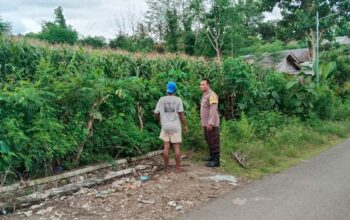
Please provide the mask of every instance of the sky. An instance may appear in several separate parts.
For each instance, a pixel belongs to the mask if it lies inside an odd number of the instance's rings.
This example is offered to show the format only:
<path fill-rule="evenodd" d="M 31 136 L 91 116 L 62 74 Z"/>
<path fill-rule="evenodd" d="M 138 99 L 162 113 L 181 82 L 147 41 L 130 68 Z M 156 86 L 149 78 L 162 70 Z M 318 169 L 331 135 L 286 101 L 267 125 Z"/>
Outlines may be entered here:
<path fill-rule="evenodd" d="M 142 13 L 147 10 L 146 0 L 0 0 L 0 16 L 3 20 L 11 22 L 13 27 L 11 31 L 15 34 L 24 34 L 30 32 L 40 32 L 43 21 L 53 21 L 54 17 L 53 10 L 59 6 L 63 6 L 64 14 L 67 24 L 72 26 L 81 34 L 85 36 L 103 36 L 108 39 L 112 38 L 117 34 L 119 29 L 123 27 L 122 17 L 124 17 L 125 23 L 124 28 L 130 29 L 129 21 L 131 16 L 137 19 L 142 18 Z M 271 13 L 265 14 L 267 19 L 272 19 L 279 18 L 280 14 L 278 9 L 276 9 Z"/>

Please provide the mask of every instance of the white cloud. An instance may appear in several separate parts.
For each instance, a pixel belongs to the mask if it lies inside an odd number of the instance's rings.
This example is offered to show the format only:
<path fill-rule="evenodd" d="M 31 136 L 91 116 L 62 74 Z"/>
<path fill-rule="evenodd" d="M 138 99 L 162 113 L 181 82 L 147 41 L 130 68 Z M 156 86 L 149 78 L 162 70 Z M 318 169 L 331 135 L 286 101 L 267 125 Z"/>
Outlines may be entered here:
<path fill-rule="evenodd" d="M 20 33 L 36 32 L 40 31 L 41 25 L 43 21 L 52 21 L 54 18 L 54 9 L 59 6 L 63 6 L 64 13 L 67 23 L 83 35 L 95 35 L 104 36 L 108 38 L 112 38 L 117 34 L 117 30 L 115 22 L 115 18 L 129 10 L 134 10 L 136 15 L 147 9 L 146 0 L 0 0 L 0 15 L 5 20 L 10 21 L 13 25 L 13 31 L 15 34 Z"/>
<path fill-rule="evenodd" d="M 278 7 L 274 7 L 272 12 L 266 12 L 264 13 L 265 19 L 266 20 L 275 20 L 282 19 L 282 17 L 280 9 Z"/>
<path fill-rule="evenodd" d="M 90 8 L 100 4 L 102 2 L 99 0 L 85 0 L 81 1 L 77 0 L 19 0 L 21 5 L 24 6 L 35 6 L 51 8 L 54 7 L 61 6 L 65 8 Z"/>
<path fill-rule="evenodd" d="M 13 26 L 13 32 L 16 34 L 21 33 L 36 32 L 40 31 L 42 22 L 45 21 L 52 21 L 54 18 L 54 9 L 59 6 L 63 7 L 65 17 L 68 23 L 81 34 L 86 36 L 91 35 L 105 36 L 107 38 L 112 38 L 118 33 L 118 29 L 116 19 L 130 12 L 136 16 L 134 17 L 141 17 L 141 14 L 147 10 L 146 0 L 0 0 L 0 15 L 3 19 L 11 22 Z M 277 19 L 281 18 L 280 10 L 276 7 L 272 13 L 265 13 L 266 20 Z M 129 32 L 130 28 L 128 24 L 129 18 L 125 18 L 126 26 L 124 31 Z"/>

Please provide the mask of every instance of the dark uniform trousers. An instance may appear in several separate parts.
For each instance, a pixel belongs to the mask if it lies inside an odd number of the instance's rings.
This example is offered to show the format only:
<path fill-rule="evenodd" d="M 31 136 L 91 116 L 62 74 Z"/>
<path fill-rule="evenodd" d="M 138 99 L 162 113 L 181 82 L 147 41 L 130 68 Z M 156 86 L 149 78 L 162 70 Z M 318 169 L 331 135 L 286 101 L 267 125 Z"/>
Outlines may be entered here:
<path fill-rule="evenodd" d="M 204 129 L 204 131 L 205 139 L 209 147 L 210 152 L 211 154 L 220 153 L 220 138 L 219 127 L 212 127 L 212 130 L 208 130 L 205 126 Z"/>

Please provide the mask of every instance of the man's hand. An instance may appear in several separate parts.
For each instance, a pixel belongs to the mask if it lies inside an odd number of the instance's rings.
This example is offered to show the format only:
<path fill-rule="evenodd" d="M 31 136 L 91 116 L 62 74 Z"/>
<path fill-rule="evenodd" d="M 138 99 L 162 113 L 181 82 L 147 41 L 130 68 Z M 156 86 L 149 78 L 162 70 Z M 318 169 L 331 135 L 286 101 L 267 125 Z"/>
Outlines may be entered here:
<path fill-rule="evenodd" d="M 184 130 L 184 131 L 186 135 L 189 131 L 188 127 L 186 126 L 185 125 Z"/>
<path fill-rule="evenodd" d="M 209 131 L 213 130 L 212 129 L 212 125 L 208 124 L 207 129 Z"/>

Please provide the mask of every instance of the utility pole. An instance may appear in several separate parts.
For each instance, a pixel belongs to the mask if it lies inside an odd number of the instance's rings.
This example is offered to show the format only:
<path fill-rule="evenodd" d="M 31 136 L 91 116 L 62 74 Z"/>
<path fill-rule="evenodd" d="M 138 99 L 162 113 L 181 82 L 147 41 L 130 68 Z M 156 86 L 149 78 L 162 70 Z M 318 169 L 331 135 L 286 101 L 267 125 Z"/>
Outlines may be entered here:
<path fill-rule="evenodd" d="M 321 18 L 319 18 L 319 13 L 317 10 L 316 17 L 316 60 L 314 64 L 316 71 L 317 82 L 317 86 L 319 85 L 320 81 L 319 63 L 319 43 L 320 45 L 319 38 L 319 21 L 322 19 L 324 19 L 338 14 L 331 14 Z"/>
<path fill-rule="evenodd" d="M 317 83 L 317 87 L 319 84 L 320 79 L 319 66 L 319 13 L 317 10 L 316 21 L 316 30 L 317 28 L 316 33 L 316 69 Z"/>

